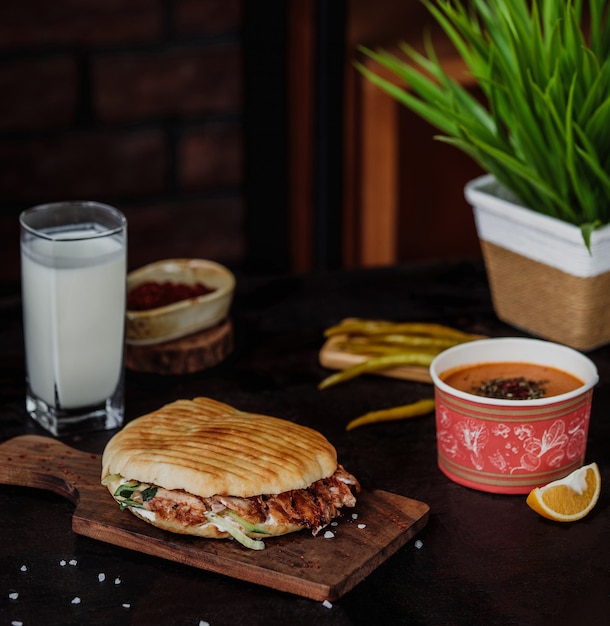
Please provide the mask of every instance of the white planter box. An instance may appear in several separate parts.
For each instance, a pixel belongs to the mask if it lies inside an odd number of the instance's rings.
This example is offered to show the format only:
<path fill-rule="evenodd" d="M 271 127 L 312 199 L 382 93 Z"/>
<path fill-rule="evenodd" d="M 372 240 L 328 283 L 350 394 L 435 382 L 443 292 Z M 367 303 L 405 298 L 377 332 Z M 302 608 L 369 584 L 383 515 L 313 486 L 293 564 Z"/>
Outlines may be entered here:
<path fill-rule="evenodd" d="M 579 227 L 530 210 L 510 199 L 510 194 L 490 175 L 477 178 L 465 186 L 465 196 L 473 207 L 477 231 L 480 239 L 502 246 L 516 253 L 546 264 L 573 275 L 582 277 L 599 275 L 610 270 L 610 225 L 593 231 L 591 238 L 591 253 L 587 250 Z"/>
<path fill-rule="evenodd" d="M 582 350 L 589 350 L 610 342 L 610 225 L 592 232 L 591 253 L 586 249 L 579 227 L 530 210 L 511 200 L 510 194 L 489 175 L 475 179 L 466 185 L 465 196 L 472 206 L 490 285 L 494 307 L 499 318 L 512 325 L 544 338 L 563 343 Z"/>

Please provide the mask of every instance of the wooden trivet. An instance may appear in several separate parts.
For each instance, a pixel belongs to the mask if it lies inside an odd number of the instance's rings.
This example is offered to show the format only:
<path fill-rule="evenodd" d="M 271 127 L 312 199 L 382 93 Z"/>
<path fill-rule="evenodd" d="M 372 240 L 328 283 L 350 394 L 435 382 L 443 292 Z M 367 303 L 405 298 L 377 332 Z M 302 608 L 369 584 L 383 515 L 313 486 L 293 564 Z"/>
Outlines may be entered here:
<path fill-rule="evenodd" d="M 233 328 L 231 320 L 228 318 L 216 326 L 175 340 L 151 345 L 138 345 L 126 344 L 125 364 L 127 368 L 134 371 L 167 375 L 176 375 L 192 373 L 210 368 L 218 364 L 230 355 L 233 349 Z"/>

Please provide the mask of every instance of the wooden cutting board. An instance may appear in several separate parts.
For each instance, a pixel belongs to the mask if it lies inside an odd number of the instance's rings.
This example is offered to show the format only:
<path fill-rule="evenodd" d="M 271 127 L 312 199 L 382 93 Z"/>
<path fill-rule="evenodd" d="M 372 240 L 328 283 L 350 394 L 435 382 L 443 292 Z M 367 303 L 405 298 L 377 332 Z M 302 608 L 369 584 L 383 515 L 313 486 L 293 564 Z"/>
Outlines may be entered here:
<path fill-rule="evenodd" d="M 380 490 L 362 491 L 355 509 L 347 509 L 337 526 L 328 527 L 334 534 L 334 538 L 324 538 L 324 530 L 316 537 L 305 531 L 267 540 L 265 550 L 252 551 L 231 540 L 210 540 L 174 534 L 160 530 L 140 520 L 128 511 L 121 512 L 105 486 L 100 485 L 101 456 L 73 449 L 50 437 L 27 435 L 12 439 L 0 444 L 0 483 L 38 488 L 51 491 L 67 498 L 76 505 L 72 522 L 74 532 L 94 539 L 162 558 L 319 601 L 336 600 L 353 588 L 406 543 L 427 523 L 430 508 L 425 503 Z"/>
<path fill-rule="evenodd" d="M 322 347 L 319 353 L 319 361 L 322 366 L 331 369 L 342 370 L 365 361 L 368 357 L 361 355 L 342 351 L 336 346 L 346 338 L 342 335 L 337 335 L 328 339 Z M 429 368 L 421 366 L 402 366 L 373 373 L 378 375 L 407 380 L 433 383 L 429 372 Z"/>
<path fill-rule="evenodd" d="M 345 341 L 347 335 L 336 335 L 329 338 L 323 345 L 319 352 L 319 361 L 322 366 L 331 369 L 342 370 L 363 362 L 370 357 L 341 350 L 339 346 Z M 406 365 L 372 373 L 371 374 L 412 381 L 432 383 L 432 379 L 430 375 L 428 367 Z M 473 334 L 472 339 L 482 339 L 486 336 Z M 352 318 L 343 319 L 341 323 L 350 322 Z"/>

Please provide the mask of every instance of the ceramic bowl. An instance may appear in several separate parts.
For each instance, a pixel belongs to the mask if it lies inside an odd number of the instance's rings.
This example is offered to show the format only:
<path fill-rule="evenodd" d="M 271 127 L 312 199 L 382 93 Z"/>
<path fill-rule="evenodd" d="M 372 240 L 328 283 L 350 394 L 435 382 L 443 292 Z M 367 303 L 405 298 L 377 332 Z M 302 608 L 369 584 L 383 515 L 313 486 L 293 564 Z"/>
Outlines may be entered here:
<path fill-rule="evenodd" d="M 526 494 L 533 488 L 563 477 L 584 463 L 593 389 L 598 380 L 597 369 L 591 360 L 578 351 L 556 343 L 526 338 L 499 338 L 474 341 L 450 348 L 437 356 L 429 368 L 435 388 L 437 451 L 439 469 L 456 483 L 486 492 L 510 494 Z M 443 372 L 465 365 L 490 362 L 525 362 L 548 366 L 568 372 L 582 381 L 583 385 L 568 393 L 528 400 L 498 399 L 483 397 L 455 389 L 440 379 Z"/>
<path fill-rule="evenodd" d="M 126 310 L 126 343 L 134 345 L 145 345 L 156 344 L 176 339 L 212 327 L 227 317 L 232 301 L 235 285 L 234 275 L 225 267 L 212 261 L 201 259 L 168 259 L 149 264 L 128 274 L 127 279 L 127 292 L 147 281 L 170 282 L 192 285 L 200 282 L 215 290 L 210 293 L 148 310 Z"/>

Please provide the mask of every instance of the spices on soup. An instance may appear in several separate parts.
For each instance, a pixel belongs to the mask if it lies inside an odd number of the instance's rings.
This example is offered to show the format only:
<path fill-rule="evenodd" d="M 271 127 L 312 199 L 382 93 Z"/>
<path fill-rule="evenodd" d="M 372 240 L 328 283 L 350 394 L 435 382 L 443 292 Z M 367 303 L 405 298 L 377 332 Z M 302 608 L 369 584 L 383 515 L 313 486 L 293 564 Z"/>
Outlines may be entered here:
<path fill-rule="evenodd" d="M 159 282 L 157 281 L 147 281 L 140 284 L 129 291 L 127 295 L 127 310 L 139 311 L 152 309 L 168 305 L 180 301 L 212 293 L 215 289 L 208 286 L 200 282 L 193 284 L 178 283 L 170 281 Z"/>
<path fill-rule="evenodd" d="M 549 382 L 544 380 L 537 381 L 533 380 L 529 380 L 523 377 L 514 377 L 510 378 L 498 378 L 487 381 L 483 381 L 480 385 L 471 387 L 471 392 L 477 395 L 490 398 L 520 400 L 528 400 L 542 398 L 546 393 L 545 385 Z"/>

